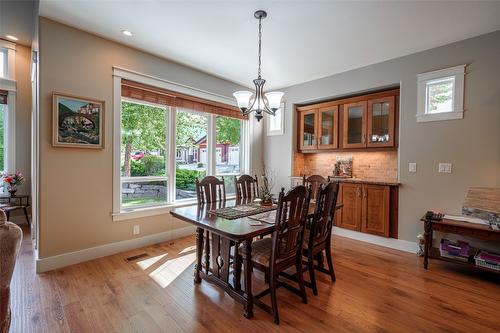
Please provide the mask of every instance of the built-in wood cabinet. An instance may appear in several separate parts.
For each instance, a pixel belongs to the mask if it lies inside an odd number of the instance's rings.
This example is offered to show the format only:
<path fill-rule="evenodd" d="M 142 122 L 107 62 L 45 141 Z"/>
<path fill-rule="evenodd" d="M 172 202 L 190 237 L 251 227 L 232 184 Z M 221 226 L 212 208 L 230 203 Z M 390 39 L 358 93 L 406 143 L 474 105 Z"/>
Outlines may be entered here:
<path fill-rule="evenodd" d="M 388 96 L 380 98 L 368 100 L 367 113 L 367 138 L 366 142 L 368 147 L 393 147 L 395 139 L 395 96 Z"/>
<path fill-rule="evenodd" d="M 336 214 L 336 226 L 356 231 L 387 237 L 397 238 L 397 186 L 372 184 L 368 183 L 340 183 L 340 191 L 338 199 L 344 206 Z"/>
<path fill-rule="evenodd" d="M 359 148 L 366 147 L 366 122 L 367 124 L 366 116 L 367 112 L 366 109 L 367 101 L 360 101 L 353 103 L 348 103 L 343 105 L 343 148 Z"/>
<path fill-rule="evenodd" d="M 306 110 L 299 113 L 299 150 L 303 151 L 323 149 L 334 149 L 338 147 L 338 105 L 326 107 Z"/>
<path fill-rule="evenodd" d="M 361 231 L 362 207 L 362 199 L 361 194 L 362 188 L 362 184 L 348 183 L 344 183 L 340 185 L 340 195 L 338 198 L 343 205 L 342 210 L 341 208 L 339 219 L 337 220 L 338 226 L 344 228 L 356 231 Z"/>
<path fill-rule="evenodd" d="M 390 224 L 389 214 L 390 204 L 390 187 L 382 185 L 363 184 L 362 191 L 362 204 L 361 231 L 382 236 L 388 237 Z"/>
<path fill-rule="evenodd" d="M 297 135 L 298 139 L 298 150 L 302 152 L 309 152 L 331 150 L 366 149 L 377 148 L 397 148 L 397 133 L 399 89 L 391 90 L 315 104 L 297 107 L 298 117 Z"/>

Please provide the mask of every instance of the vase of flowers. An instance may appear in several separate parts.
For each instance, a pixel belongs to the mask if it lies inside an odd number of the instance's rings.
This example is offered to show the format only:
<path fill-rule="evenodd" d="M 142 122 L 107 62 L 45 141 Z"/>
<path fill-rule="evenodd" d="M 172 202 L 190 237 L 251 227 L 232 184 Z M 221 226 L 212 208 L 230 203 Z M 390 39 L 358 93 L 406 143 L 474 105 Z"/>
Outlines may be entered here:
<path fill-rule="evenodd" d="M 22 173 L 18 171 L 19 172 L 17 172 L 13 174 L 4 173 L 3 176 L 3 180 L 7 185 L 7 189 L 11 196 L 11 197 L 15 197 L 18 187 L 19 186 L 23 183 L 25 179 Z"/>
<path fill-rule="evenodd" d="M 260 206 L 272 206 L 273 204 L 273 196 L 272 192 L 271 192 L 274 185 L 273 181 L 274 181 L 270 171 L 267 171 L 262 177 L 263 182 L 262 180 L 263 185 L 259 187 Z"/>

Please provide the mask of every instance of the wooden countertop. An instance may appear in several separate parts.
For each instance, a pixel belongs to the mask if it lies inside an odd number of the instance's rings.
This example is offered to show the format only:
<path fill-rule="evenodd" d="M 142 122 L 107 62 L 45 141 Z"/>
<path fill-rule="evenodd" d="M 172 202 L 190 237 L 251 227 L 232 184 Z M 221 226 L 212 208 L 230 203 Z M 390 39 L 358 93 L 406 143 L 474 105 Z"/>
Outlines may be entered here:
<path fill-rule="evenodd" d="M 340 177 L 338 178 L 332 178 L 334 179 L 341 183 L 362 183 L 378 185 L 395 186 L 399 186 L 402 184 L 401 183 L 393 181 L 377 180 L 366 179 L 360 178 L 346 178 Z M 302 176 L 291 176 L 291 178 L 303 179 L 302 178 Z"/>

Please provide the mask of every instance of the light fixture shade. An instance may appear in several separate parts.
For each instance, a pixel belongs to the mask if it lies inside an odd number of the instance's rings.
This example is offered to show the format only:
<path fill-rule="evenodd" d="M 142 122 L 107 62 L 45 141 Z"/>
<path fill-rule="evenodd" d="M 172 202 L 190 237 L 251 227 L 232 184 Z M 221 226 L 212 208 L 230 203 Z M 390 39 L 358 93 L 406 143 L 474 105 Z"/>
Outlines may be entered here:
<path fill-rule="evenodd" d="M 269 107 L 271 110 L 275 111 L 279 109 L 280 108 L 281 100 L 284 94 L 283 92 L 276 91 L 274 92 L 269 92 L 265 94 Z"/>
<path fill-rule="evenodd" d="M 252 92 L 248 91 L 237 91 L 233 93 L 233 95 L 237 101 L 238 107 L 243 110 L 243 109 L 246 110 L 249 106 L 250 99 L 253 94 Z"/>

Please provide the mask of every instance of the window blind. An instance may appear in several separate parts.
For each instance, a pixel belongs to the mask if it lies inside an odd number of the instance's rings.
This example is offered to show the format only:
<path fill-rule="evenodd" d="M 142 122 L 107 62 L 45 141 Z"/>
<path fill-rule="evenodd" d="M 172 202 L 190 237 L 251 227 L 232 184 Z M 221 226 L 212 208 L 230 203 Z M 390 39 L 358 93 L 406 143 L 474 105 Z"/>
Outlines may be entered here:
<path fill-rule="evenodd" d="M 147 102 L 174 107 L 187 108 L 195 111 L 209 113 L 232 118 L 243 119 L 248 119 L 248 116 L 244 116 L 237 107 L 192 96 L 155 87 L 127 80 L 122 80 L 121 92 L 122 97 L 126 97 Z"/>

